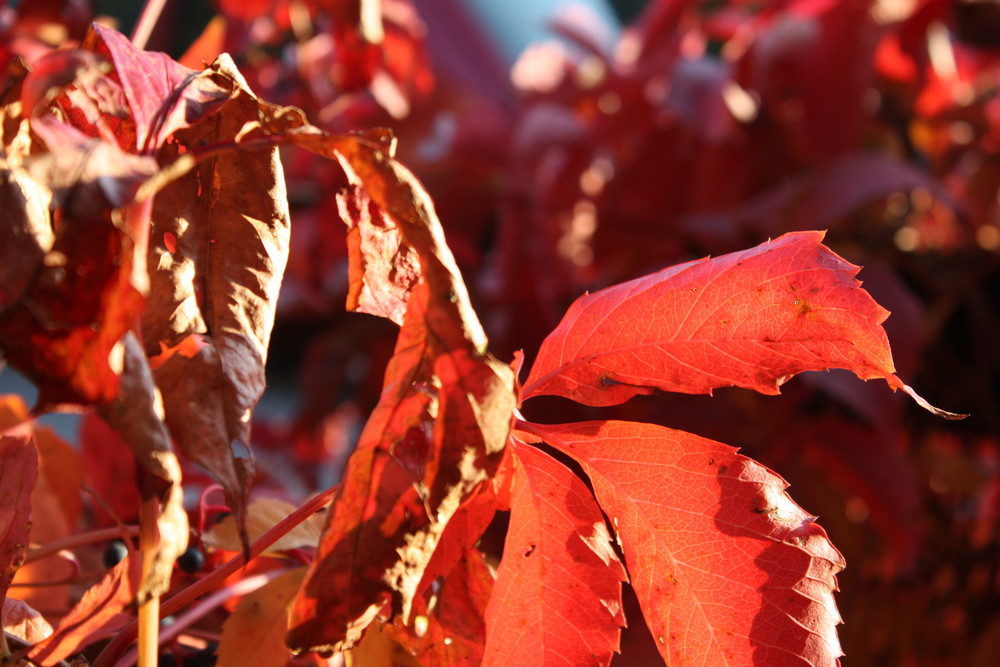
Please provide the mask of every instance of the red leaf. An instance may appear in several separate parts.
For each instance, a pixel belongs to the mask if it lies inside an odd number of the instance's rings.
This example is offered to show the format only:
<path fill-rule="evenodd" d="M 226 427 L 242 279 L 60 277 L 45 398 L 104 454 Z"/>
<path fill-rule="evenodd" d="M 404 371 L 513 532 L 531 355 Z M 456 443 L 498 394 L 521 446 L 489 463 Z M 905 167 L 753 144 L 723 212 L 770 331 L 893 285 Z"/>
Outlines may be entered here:
<path fill-rule="evenodd" d="M 110 571 L 99 583 L 88 589 L 74 608 L 60 620 L 53 634 L 30 649 L 27 654 L 28 658 L 44 666 L 55 664 L 89 644 L 112 635 L 122 629 L 130 619 L 122 613 L 135 599 L 139 587 L 142 555 L 130 554 Z"/>
<path fill-rule="evenodd" d="M 514 476 L 510 525 L 494 591 L 486 612 L 486 641 L 484 665 L 607 664 L 619 646 L 620 627 L 625 624 L 621 598 L 621 583 L 626 576 L 614 549 L 603 516 L 590 491 L 573 472 L 533 446 L 514 443 L 518 464 Z"/>
<path fill-rule="evenodd" d="M 29 224 L 12 217 L 3 223 L 12 227 L 5 234 L 17 234 L 17 246 L 33 259 L 33 266 L 22 266 L 26 279 L 20 299 L 0 314 L 0 342 L 10 363 L 30 377 L 39 387 L 38 408 L 49 408 L 66 404 L 87 405 L 113 398 L 117 393 L 121 336 L 132 326 L 143 303 L 147 279 L 145 272 L 145 228 L 149 221 L 139 205 L 127 206 L 140 182 L 155 171 L 155 161 L 123 153 L 114 145 L 88 138 L 60 122 L 32 122 L 32 129 L 58 150 L 31 159 L 26 177 L 33 179 L 35 189 L 46 193 L 57 213 L 53 217 L 47 208 L 35 211 L 40 217 Z"/>
<path fill-rule="evenodd" d="M 894 368 L 886 336 L 881 324 L 890 314 L 873 300 L 854 277 L 859 270 L 821 244 L 823 232 L 796 232 L 745 251 L 689 262 L 581 297 L 569 309 L 557 328 L 546 338 L 524 387 L 523 398 L 554 393 L 591 406 L 618 404 L 634 396 L 662 390 L 690 393 L 710 393 L 716 387 L 739 386 L 774 395 L 788 378 L 805 370 L 848 369 L 862 379 L 884 378 L 893 389 L 903 389 L 927 408 L 931 409 L 893 374 Z"/>
<path fill-rule="evenodd" d="M 835 629 L 840 620 L 832 594 L 837 588 L 836 575 L 845 565 L 842 557 L 829 541 L 824 530 L 783 492 L 787 485 L 779 476 L 728 446 L 684 432 L 647 424 L 609 421 L 558 425 L 521 424 L 524 429 L 577 460 L 589 477 L 599 504 L 615 526 L 632 582 L 652 634 L 667 664 L 731 665 L 736 664 L 780 665 L 801 661 L 813 665 L 834 665 L 841 653 Z"/>
<path fill-rule="evenodd" d="M 23 561 L 28 547 L 31 522 L 31 493 L 37 479 L 38 469 L 37 453 L 34 445 L 28 437 L 1 436 L 0 441 L 0 514 L 0 599 L 6 598 L 7 590 L 16 571 Z M 6 620 L 0 617 L 0 626 Z"/>
<path fill-rule="evenodd" d="M 469 549 L 460 554 L 459 561 L 446 576 L 437 579 L 434 593 L 424 600 L 415 603 L 413 627 L 405 626 L 400 618 L 382 627 L 383 632 L 408 649 L 421 665 L 428 667 L 477 667 L 483 663 L 483 638 L 485 634 L 484 612 L 493 589 L 494 575 L 477 549 Z"/>
<path fill-rule="evenodd" d="M 131 113 L 135 128 L 135 143 L 130 149 L 140 153 L 156 152 L 173 132 L 191 125 L 213 112 L 229 98 L 229 92 L 206 77 L 174 61 L 167 54 L 138 50 L 124 35 L 96 22 L 81 48 L 94 51 L 109 58 L 115 66 L 111 77 L 118 80 Z"/>

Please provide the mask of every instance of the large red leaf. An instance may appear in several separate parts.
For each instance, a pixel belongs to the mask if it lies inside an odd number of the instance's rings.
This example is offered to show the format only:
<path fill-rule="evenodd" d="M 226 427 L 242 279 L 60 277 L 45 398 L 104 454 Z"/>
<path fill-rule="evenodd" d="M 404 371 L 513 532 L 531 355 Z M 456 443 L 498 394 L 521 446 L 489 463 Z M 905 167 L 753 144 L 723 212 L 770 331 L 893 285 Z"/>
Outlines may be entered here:
<path fill-rule="evenodd" d="M 353 645 L 380 611 L 410 621 L 410 612 L 423 575 L 452 516 L 495 472 L 504 448 L 515 403 L 512 371 L 486 353 L 486 337 L 473 309 L 429 198 L 412 174 L 392 158 L 377 137 L 331 137 L 306 127 L 301 134 L 285 137 L 340 160 L 350 178 L 392 222 L 419 257 L 421 279 L 408 294 L 396 351 L 386 370 L 383 393 L 348 464 L 330 512 L 330 521 L 294 609 L 288 639 L 292 648 L 330 651 Z M 368 262 L 368 266 L 388 266 L 384 263 Z"/>
<path fill-rule="evenodd" d="M 625 624 L 621 598 L 621 582 L 626 578 L 603 518 L 591 492 L 573 472 L 533 446 L 514 443 L 518 465 L 514 474 L 510 525 L 494 591 L 486 612 L 486 640 L 484 665 L 607 665 L 619 645 L 620 626 Z"/>
<path fill-rule="evenodd" d="M 591 480 L 598 503 L 611 520 L 625 556 L 631 582 L 663 658 L 670 664 L 729 665 L 836 664 L 841 652 L 835 628 L 840 621 L 833 596 L 844 561 L 819 525 L 785 494 L 786 483 L 779 476 L 726 445 L 691 434 L 649 424 L 609 421 L 556 425 L 520 424 L 522 428 L 578 461 Z"/>
<path fill-rule="evenodd" d="M 548 394 L 560 395 L 588 405 L 602 406 L 620 403 L 636 395 L 662 390 L 689 393 L 709 393 L 717 387 L 739 386 L 774 395 L 788 378 L 805 370 L 848 369 L 862 379 L 884 378 L 893 389 L 903 389 L 924 406 L 935 411 L 896 377 L 887 338 L 881 324 L 890 314 L 873 300 L 854 277 L 859 270 L 822 245 L 823 232 L 795 232 L 745 251 L 685 263 L 581 297 L 572 304 L 558 327 L 545 339 L 523 389 L 523 398 Z M 961 417 L 937 410 L 941 416 Z"/>

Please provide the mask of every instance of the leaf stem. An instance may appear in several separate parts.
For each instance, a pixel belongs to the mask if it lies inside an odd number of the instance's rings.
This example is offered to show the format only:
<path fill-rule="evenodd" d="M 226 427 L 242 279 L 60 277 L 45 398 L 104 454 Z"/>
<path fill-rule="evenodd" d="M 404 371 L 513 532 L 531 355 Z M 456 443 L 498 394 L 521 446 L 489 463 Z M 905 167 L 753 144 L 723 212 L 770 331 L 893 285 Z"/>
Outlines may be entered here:
<path fill-rule="evenodd" d="M 158 661 L 159 605 L 159 595 L 151 595 L 140 601 L 138 609 L 138 667 L 156 667 Z M 142 558 L 141 588 L 146 588 L 159 548 L 157 521 L 159 513 L 159 500 L 154 497 L 143 500 L 140 509 L 140 530 L 139 539 Z"/>
<path fill-rule="evenodd" d="M 238 554 L 231 559 L 202 578 L 165 601 L 160 606 L 160 614 L 165 617 L 175 613 L 202 595 L 212 590 L 245 564 L 244 555 Z M 318 511 L 332 499 L 337 487 L 331 487 L 314 497 L 290 514 L 255 541 L 250 548 L 250 557 L 255 558 L 310 516 Z M 111 667 L 135 639 L 138 623 L 134 622 L 127 626 L 107 644 L 94 661 L 92 667 Z"/>
<path fill-rule="evenodd" d="M 132 44 L 138 49 L 145 49 L 154 28 L 166 4 L 167 0 L 146 0 L 139 18 L 134 26 L 131 38 Z"/>
<path fill-rule="evenodd" d="M 31 562 L 45 558 L 64 550 L 121 537 L 123 531 L 118 527 L 110 527 L 70 536 L 50 542 L 29 551 L 25 559 L 25 563 Z M 127 536 L 137 536 L 139 532 L 139 526 L 127 526 Z"/>

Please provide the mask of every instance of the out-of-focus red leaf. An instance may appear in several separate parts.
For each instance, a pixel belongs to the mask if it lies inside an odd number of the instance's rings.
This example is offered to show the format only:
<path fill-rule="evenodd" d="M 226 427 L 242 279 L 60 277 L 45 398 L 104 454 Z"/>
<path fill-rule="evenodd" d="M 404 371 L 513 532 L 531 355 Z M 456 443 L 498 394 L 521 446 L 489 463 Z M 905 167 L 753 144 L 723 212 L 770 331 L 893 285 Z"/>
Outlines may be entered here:
<path fill-rule="evenodd" d="M 514 453 L 518 464 L 514 475 L 510 526 L 494 592 L 486 611 L 486 640 L 484 664 L 496 665 L 565 663 L 607 665 L 619 645 L 620 627 L 625 624 L 621 598 L 621 584 L 626 575 L 615 552 L 604 519 L 592 493 L 573 472 L 533 446 L 515 443 Z"/>
<path fill-rule="evenodd" d="M 548 394 L 561 395 L 588 405 L 610 405 L 659 390 L 706 394 L 719 387 L 738 386 L 777 395 L 781 383 L 805 370 L 848 369 L 862 379 L 884 378 L 893 389 L 903 389 L 928 410 L 936 411 L 896 377 L 886 335 L 880 324 L 890 315 L 870 297 L 854 277 L 859 270 L 821 244 L 822 232 L 795 232 L 746 251 L 685 263 L 581 297 L 570 307 L 559 326 L 544 341 L 524 387 L 522 398 Z M 962 417 L 938 411 L 941 416 Z"/>
<path fill-rule="evenodd" d="M 762 14 L 770 20 L 758 23 L 753 43 L 740 65 L 744 68 L 743 84 L 762 98 L 761 107 L 775 123 L 783 126 L 794 157 L 808 163 L 821 162 L 843 153 L 859 143 L 865 118 L 864 97 L 874 77 L 871 65 L 879 30 L 868 2 L 795 2 L 795 10 Z"/>
<path fill-rule="evenodd" d="M 631 582 L 664 660 L 671 664 L 792 664 L 835 665 L 841 653 L 835 627 L 841 621 L 833 599 L 837 573 L 844 568 L 843 559 L 822 530 L 785 492 L 786 484 L 780 477 L 726 445 L 687 433 L 649 424 L 610 421 L 555 425 L 522 425 L 527 431 L 581 463 L 601 507 L 610 519 L 623 550 Z"/>
<path fill-rule="evenodd" d="M 136 599 L 141 577 L 141 554 L 130 554 L 113 568 L 100 582 L 88 589 L 74 608 L 59 621 L 52 635 L 30 648 L 26 655 L 31 660 L 45 667 L 55 664 L 89 644 L 110 636 L 122 629 L 131 620 L 122 612 Z"/>
<path fill-rule="evenodd" d="M 50 429 L 36 426 L 33 431 L 33 438 L 38 452 L 39 476 L 31 497 L 31 524 L 30 539 L 32 544 L 43 544 L 67 538 L 78 531 L 82 504 L 80 492 L 81 476 L 81 457 L 77 451 Z M 30 561 L 19 569 L 14 581 L 17 585 L 12 591 L 13 596 L 25 601 L 44 613 L 53 615 L 67 611 L 72 603 L 72 587 L 67 580 L 75 574 L 74 563 L 58 556 Z"/>
<path fill-rule="evenodd" d="M 735 206 L 709 212 L 692 214 L 684 217 L 679 224 L 682 230 L 708 247 L 734 249 L 749 236 L 760 238 L 777 236 L 784 232 L 833 228 L 862 206 L 898 192 L 908 192 L 916 188 L 922 188 L 947 202 L 951 199 L 943 185 L 926 172 L 904 162 L 879 153 L 856 153 L 835 160 L 814 171 L 797 176 Z"/>
<path fill-rule="evenodd" d="M 38 475 L 38 459 L 34 444 L 25 436 L 0 436 L 0 533 L 0 599 L 4 599 L 16 571 L 23 561 L 28 547 L 31 522 L 31 494 Z M 0 625 L 6 625 L 6 620 L 0 617 Z"/>
<path fill-rule="evenodd" d="M 223 624 L 222 633 L 217 654 L 219 663 L 225 665 L 242 665 L 248 667 L 285 667 L 292 656 L 284 641 L 290 609 L 304 577 L 306 568 L 300 567 L 279 576 L 265 585 L 242 598 L 234 611 Z"/>
<path fill-rule="evenodd" d="M 94 493 L 106 503 L 123 523 L 137 523 L 140 499 L 137 486 L 130 481 L 126 483 L 122 480 L 130 480 L 134 477 L 136 463 L 131 451 L 120 435 L 93 412 L 82 416 L 79 429 L 79 441 L 83 480 Z M 105 527 L 116 525 L 115 517 L 109 516 L 103 507 L 93 506 L 92 511 L 92 521 L 96 527 Z"/>
<path fill-rule="evenodd" d="M 375 205 L 392 218 L 406 242 L 417 251 L 423 280 L 411 290 L 394 356 L 387 369 L 382 399 L 367 423 L 357 449 L 349 461 L 331 511 L 331 519 L 295 608 L 288 638 L 292 648 L 334 650 L 355 644 L 362 632 L 385 607 L 409 622 L 412 602 L 437 543 L 454 513 L 495 470 L 503 451 L 515 402 L 511 370 L 487 354 L 485 334 L 478 322 L 428 196 L 412 174 L 385 153 L 380 139 L 329 137 L 306 128 L 290 138 L 312 150 L 339 158 L 354 186 L 363 187 Z"/>

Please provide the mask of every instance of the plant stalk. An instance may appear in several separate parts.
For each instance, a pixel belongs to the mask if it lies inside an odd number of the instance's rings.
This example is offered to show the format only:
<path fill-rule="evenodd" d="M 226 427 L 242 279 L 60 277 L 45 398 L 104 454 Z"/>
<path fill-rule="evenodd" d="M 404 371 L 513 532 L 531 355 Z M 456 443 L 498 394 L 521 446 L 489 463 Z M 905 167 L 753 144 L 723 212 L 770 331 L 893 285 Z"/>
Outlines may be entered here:
<path fill-rule="evenodd" d="M 146 0 L 139 18 L 136 23 L 131 36 L 131 41 L 134 46 L 139 49 L 145 49 L 154 28 L 166 4 L 167 0 Z"/>
<path fill-rule="evenodd" d="M 158 661 L 159 631 L 159 595 L 150 595 L 140 602 L 138 609 L 138 667 L 156 667 Z M 140 530 L 139 534 L 140 552 L 142 556 L 141 587 L 144 587 L 149 578 L 158 549 L 158 538 L 157 521 L 159 513 L 159 500 L 153 497 L 142 501 L 140 508 Z"/>

